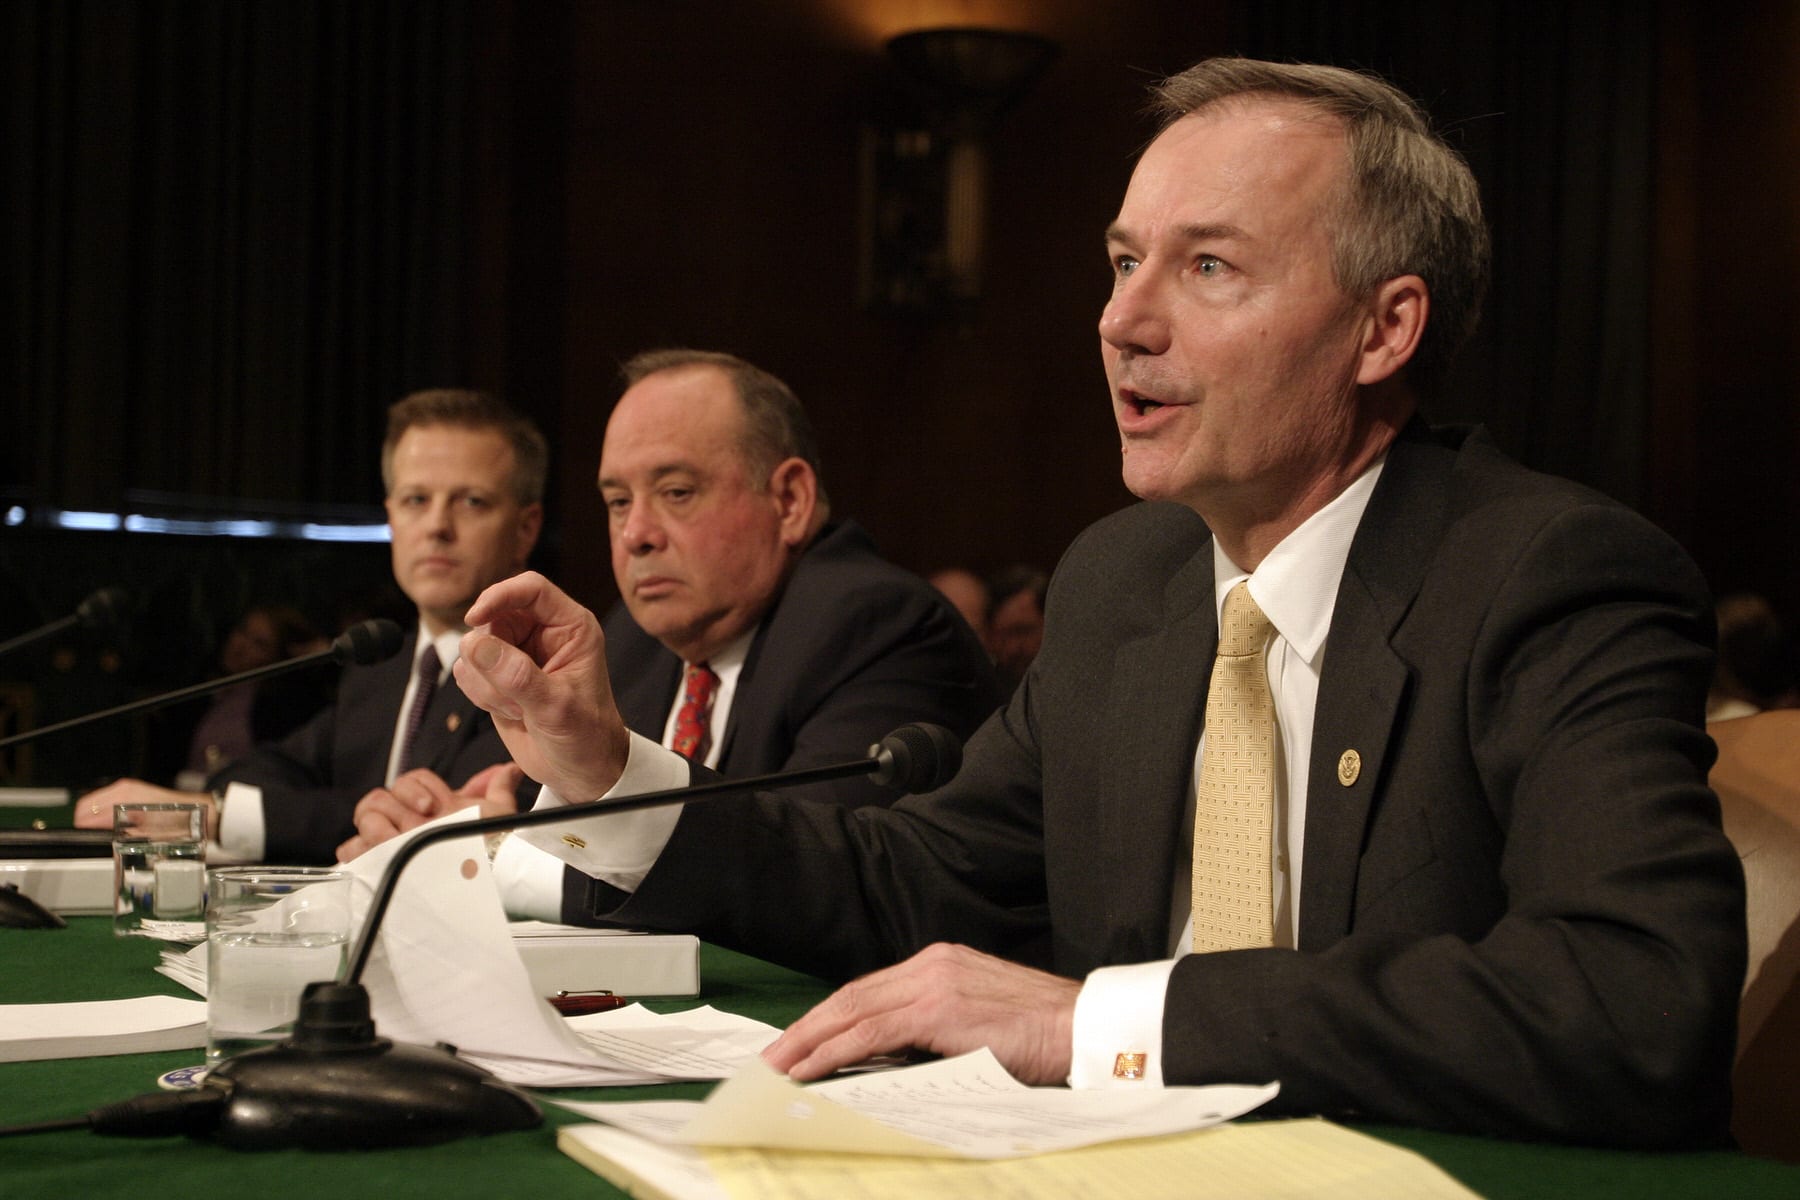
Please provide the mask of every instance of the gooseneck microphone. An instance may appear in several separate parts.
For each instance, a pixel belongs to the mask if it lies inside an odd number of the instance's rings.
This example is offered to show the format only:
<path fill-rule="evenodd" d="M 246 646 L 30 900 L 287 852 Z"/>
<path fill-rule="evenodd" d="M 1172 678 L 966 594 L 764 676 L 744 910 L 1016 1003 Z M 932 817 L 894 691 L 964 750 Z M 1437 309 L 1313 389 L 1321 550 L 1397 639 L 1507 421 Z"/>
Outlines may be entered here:
<path fill-rule="evenodd" d="M 867 757 L 849 762 L 741 779 L 720 780 L 606 801 L 525 812 L 444 825 L 416 832 L 398 848 L 378 882 L 354 949 L 339 980 L 307 985 L 290 1039 L 233 1056 L 212 1069 L 194 1092 L 146 1095 L 69 1120 L 0 1133 L 88 1127 L 103 1133 L 150 1136 L 186 1133 L 240 1149 L 366 1149 L 439 1143 L 466 1136 L 535 1127 L 542 1113 L 526 1093 L 455 1057 L 453 1049 L 398 1045 L 375 1034 L 368 995 L 359 980 L 402 870 L 424 848 L 446 840 L 858 776 L 910 793 L 933 790 L 952 779 L 961 761 L 961 742 L 946 729 L 928 724 L 902 726 L 870 748 Z"/>
<path fill-rule="evenodd" d="M 80 603 L 73 614 L 45 624 L 33 630 L 0 643 L 0 657 L 77 627 L 93 630 L 106 629 L 115 626 L 128 608 L 128 595 L 122 588 L 108 587 L 93 592 Z"/>
<path fill-rule="evenodd" d="M 16 734 L 0 739 L 0 748 L 113 717 L 162 707 L 239 684 L 324 663 L 370 665 L 387 659 L 398 651 L 404 639 L 400 627 L 389 619 L 371 619 L 350 626 L 326 649 L 228 676 L 200 683 Z"/>
<path fill-rule="evenodd" d="M 658 808 L 734 793 L 785 788 L 868 774 L 875 783 L 909 794 L 931 791 L 949 781 L 960 766 L 961 744 L 954 734 L 940 726 L 920 723 L 900 727 L 869 748 L 867 757 L 847 762 L 739 779 L 723 779 L 595 803 L 529 811 L 437 827 L 413 835 L 395 852 L 375 889 L 365 923 L 347 961 L 341 983 L 356 985 L 371 953 L 374 934 L 387 907 L 400 872 L 409 861 L 429 845 L 454 838 L 550 824 L 581 818 Z"/>

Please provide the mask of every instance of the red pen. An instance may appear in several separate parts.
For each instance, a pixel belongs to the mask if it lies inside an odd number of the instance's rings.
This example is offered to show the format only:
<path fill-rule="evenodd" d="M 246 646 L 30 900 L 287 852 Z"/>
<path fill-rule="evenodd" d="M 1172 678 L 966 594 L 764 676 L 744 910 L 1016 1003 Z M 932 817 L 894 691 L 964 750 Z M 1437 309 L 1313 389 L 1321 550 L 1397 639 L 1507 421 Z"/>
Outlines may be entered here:
<path fill-rule="evenodd" d="M 559 990 L 556 994 L 547 998 L 549 1003 L 565 1016 L 577 1016 L 619 1008 L 631 1003 L 627 999 L 608 990 L 577 991 Z"/>

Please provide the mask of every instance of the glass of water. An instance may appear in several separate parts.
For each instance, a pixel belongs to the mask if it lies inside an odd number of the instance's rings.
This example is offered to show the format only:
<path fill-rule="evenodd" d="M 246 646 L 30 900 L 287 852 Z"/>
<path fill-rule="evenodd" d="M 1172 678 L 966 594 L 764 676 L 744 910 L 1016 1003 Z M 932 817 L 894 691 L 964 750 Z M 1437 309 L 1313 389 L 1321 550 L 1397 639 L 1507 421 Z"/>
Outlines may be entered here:
<path fill-rule="evenodd" d="M 209 875 L 205 920 L 207 944 L 207 1063 L 211 1065 L 242 1051 L 279 1042 L 291 1034 L 301 994 L 308 983 L 336 979 L 345 963 L 351 923 L 351 876 L 331 868 L 246 866 L 214 869 Z"/>
<path fill-rule="evenodd" d="M 199 941 L 204 935 L 203 915 L 206 880 L 204 860 L 205 818 L 202 806 L 188 803 L 156 803 L 152 804 L 121 804 L 114 806 L 114 931 L 116 936 L 149 936 L 175 941 Z"/>

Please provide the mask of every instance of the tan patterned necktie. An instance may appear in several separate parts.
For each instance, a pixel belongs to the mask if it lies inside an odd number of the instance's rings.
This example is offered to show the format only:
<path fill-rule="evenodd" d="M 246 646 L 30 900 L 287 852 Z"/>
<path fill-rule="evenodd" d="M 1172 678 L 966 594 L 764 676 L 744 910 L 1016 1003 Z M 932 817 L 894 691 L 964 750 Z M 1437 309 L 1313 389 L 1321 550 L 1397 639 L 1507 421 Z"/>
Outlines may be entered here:
<path fill-rule="evenodd" d="M 1192 908 L 1194 952 L 1272 945 L 1272 881 L 1271 874 L 1275 717 L 1263 653 L 1274 627 L 1248 592 L 1247 582 L 1239 582 L 1228 595 L 1223 608 L 1218 650 L 1209 686 L 1194 826 Z"/>

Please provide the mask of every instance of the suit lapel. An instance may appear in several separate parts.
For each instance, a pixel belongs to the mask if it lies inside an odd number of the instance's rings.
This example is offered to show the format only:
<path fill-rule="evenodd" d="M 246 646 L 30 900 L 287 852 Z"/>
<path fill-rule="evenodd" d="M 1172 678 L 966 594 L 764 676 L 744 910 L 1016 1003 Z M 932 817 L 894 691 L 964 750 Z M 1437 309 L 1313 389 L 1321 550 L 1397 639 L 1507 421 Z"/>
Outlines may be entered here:
<path fill-rule="evenodd" d="M 652 741 L 660 743 L 681 681 L 682 665 L 678 657 L 671 652 L 664 650 L 630 672 L 627 678 L 614 677 L 615 701 L 627 727 Z"/>
<path fill-rule="evenodd" d="M 1354 910 L 1356 878 L 1365 834 L 1383 778 L 1383 769 L 1411 687 L 1412 670 L 1392 648 L 1392 637 L 1412 604 L 1441 533 L 1452 456 L 1436 451 L 1422 422 L 1415 420 L 1395 443 L 1360 524 L 1341 580 L 1322 664 L 1309 767 L 1299 940 L 1301 950 L 1320 951 L 1349 933 Z M 1349 751 L 1357 758 L 1356 770 L 1340 770 Z"/>
<path fill-rule="evenodd" d="M 410 678 L 417 627 L 394 656 L 373 665 L 347 667 L 339 685 L 336 720 L 339 767 L 357 777 L 372 776 L 378 780 L 384 777 L 394 736 L 396 717 Z"/>
<path fill-rule="evenodd" d="M 1108 882 L 1100 898 L 1108 908 L 1109 962 L 1161 958 L 1167 954 L 1167 924 L 1181 828 L 1202 716 L 1207 679 L 1217 640 L 1210 538 L 1171 579 L 1164 592 L 1164 616 L 1147 636 L 1124 643 L 1116 652 L 1104 711 L 1112 715 L 1114 735 L 1106 741 L 1106 759 L 1096 777 L 1105 801 L 1100 807 L 1094 853 L 1122 856 L 1096 874 Z"/>

